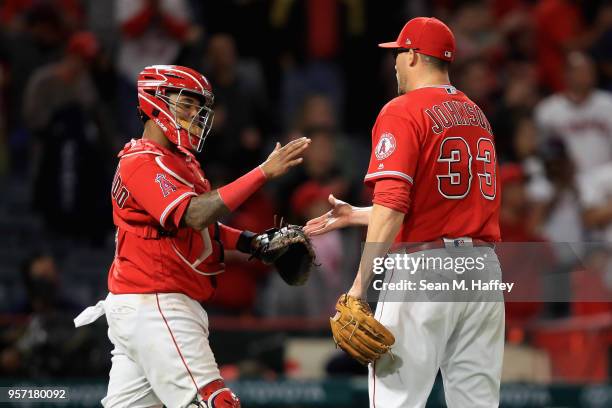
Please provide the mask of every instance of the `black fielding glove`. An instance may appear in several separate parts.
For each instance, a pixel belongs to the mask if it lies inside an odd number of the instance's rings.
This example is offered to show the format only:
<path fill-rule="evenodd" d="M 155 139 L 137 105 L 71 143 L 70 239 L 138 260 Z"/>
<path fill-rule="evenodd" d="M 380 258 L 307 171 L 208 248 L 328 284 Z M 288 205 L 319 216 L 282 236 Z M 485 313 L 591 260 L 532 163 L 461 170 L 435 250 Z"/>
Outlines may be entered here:
<path fill-rule="evenodd" d="M 257 235 L 249 231 L 244 231 L 240 236 L 237 243 L 237 249 L 242 252 L 247 253 L 269 265 L 274 264 L 282 279 L 288 284 L 294 286 L 303 285 L 307 281 L 311 269 L 314 264 L 315 254 L 309 238 L 305 235 L 300 226 L 290 224 L 283 227 L 270 229 L 261 234 Z"/>

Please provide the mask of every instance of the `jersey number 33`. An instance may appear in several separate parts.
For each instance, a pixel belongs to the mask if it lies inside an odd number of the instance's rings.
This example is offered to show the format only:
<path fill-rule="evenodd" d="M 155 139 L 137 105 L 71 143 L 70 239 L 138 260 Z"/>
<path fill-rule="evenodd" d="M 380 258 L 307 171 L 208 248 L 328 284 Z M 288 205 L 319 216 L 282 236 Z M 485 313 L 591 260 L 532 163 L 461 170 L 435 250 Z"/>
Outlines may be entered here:
<path fill-rule="evenodd" d="M 491 140 L 483 137 L 476 141 L 476 151 L 472 152 L 468 143 L 462 136 L 447 136 L 441 143 L 437 161 L 448 166 L 440 166 L 445 170 L 437 175 L 438 191 L 447 199 L 464 199 L 470 191 L 473 182 L 479 183 L 480 192 L 485 199 L 492 200 L 496 197 L 496 156 L 494 146 Z"/>

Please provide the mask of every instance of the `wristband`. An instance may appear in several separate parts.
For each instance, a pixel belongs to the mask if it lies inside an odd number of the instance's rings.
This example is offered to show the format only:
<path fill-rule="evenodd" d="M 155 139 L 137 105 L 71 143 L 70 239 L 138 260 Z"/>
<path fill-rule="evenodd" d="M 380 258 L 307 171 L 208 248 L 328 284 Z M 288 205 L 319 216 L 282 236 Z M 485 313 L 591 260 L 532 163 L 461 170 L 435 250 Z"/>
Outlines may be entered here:
<path fill-rule="evenodd" d="M 233 211 L 241 205 L 245 201 L 265 183 L 266 177 L 263 171 L 259 166 L 231 183 L 221 187 L 217 190 L 222 200 L 229 210 Z"/>
<path fill-rule="evenodd" d="M 249 254 L 253 253 L 252 252 L 251 245 L 254 238 L 257 234 L 247 230 L 243 230 L 237 241 L 236 245 L 236 249 L 241 252 Z"/>

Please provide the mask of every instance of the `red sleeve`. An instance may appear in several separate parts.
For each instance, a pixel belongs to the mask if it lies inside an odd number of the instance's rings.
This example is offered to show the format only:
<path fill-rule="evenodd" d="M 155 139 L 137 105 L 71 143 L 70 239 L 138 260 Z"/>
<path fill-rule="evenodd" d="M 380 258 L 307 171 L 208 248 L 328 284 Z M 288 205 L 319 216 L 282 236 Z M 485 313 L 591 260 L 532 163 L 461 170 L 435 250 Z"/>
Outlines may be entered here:
<path fill-rule="evenodd" d="M 217 190 L 222 200 L 231 212 L 237 208 L 261 187 L 266 181 L 266 177 L 262 169 L 259 166 L 232 182 L 221 187 Z"/>
<path fill-rule="evenodd" d="M 369 184 L 381 178 L 393 178 L 405 181 L 412 184 L 421 147 L 416 126 L 408 118 L 382 112 L 377 119 L 372 132 L 372 151 L 368 171 L 365 177 L 365 183 Z"/>
<path fill-rule="evenodd" d="M 138 162 L 138 166 L 132 170 L 128 168 L 126 173 L 122 172 L 123 183 L 131 196 L 145 211 L 159 222 L 161 226 L 167 229 L 175 229 L 179 227 L 181 218 L 187 207 L 191 197 L 197 196 L 193 189 L 175 178 L 162 168 L 153 160 L 148 159 L 144 162 Z"/>
<path fill-rule="evenodd" d="M 411 184 L 407 181 L 395 178 L 383 178 L 385 179 L 380 179 L 375 182 L 373 203 L 389 208 L 402 213 L 407 213 L 410 205 L 410 196 Z"/>
<path fill-rule="evenodd" d="M 143 7 L 142 10 L 126 21 L 122 24 L 121 28 L 123 33 L 128 37 L 136 37 L 144 32 L 148 26 L 153 16 L 153 9 L 148 7 Z"/>
<path fill-rule="evenodd" d="M 237 242 L 242 232 L 241 230 L 235 229 L 225 225 L 221 223 L 218 223 L 219 227 L 219 231 L 220 239 L 222 243 L 225 250 L 231 250 L 236 249 Z"/>
<path fill-rule="evenodd" d="M 166 217 L 165 224 L 167 229 L 177 229 L 181 224 L 181 222 L 191 200 L 194 195 L 189 194 L 187 197 L 179 202 L 174 209 L 172 209 Z"/>

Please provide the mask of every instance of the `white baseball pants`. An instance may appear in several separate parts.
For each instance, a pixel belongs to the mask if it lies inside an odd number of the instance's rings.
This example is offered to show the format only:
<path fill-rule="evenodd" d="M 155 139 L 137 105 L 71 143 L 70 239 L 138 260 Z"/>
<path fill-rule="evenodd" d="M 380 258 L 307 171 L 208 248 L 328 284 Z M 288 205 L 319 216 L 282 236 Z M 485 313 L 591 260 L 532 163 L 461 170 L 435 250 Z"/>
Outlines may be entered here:
<path fill-rule="evenodd" d="M 391 351 L 392 355 L 387 354 L 370 366 L 369 375 L 370 408 L 410 408 L 425 407 L 437 374 L 440 369 L 444 386 L 446 403 L 449 408 L 489 408 L 498 406 L 504 344 L 504 305 L 502 301 L 492 302 L 446 302 L 428 301 L 418 302 L 384 301 L 386 293 L 382 292 L 376 310 L 375 317 L 395 335 L 396 342 Z M 462 253 L 487 254 L 487 276 L 498 276 L 501 280 L 501 269 L 493 249 L 485 247 L 462 249 Z M 436 249 L 415 253 L 411 256 L 450 256 L 446 249 Z"/>
<path fill-rule="evenodd" d="M 95 308 L 102 308 L 107 317 L 109 338 L 114 346 L 107 395 L 102 401 L 103 407 L 127 407 L 134 408 L 157 407 L 187 407 L 197 398 L 198 390 L 210 382 L 221 378 L 214 356 L 208 342 L 208 318 L 206 312 L 198 302 L 182 294 L 175 293 L 159 294 L 127 294 L 117 295 L 109 294 L 104 302 L 100 302 Z M 95 320 L 95 314 L 91 312 L 87 316 L 87 310 L 74 321 L 78 326 Z"/>

